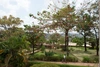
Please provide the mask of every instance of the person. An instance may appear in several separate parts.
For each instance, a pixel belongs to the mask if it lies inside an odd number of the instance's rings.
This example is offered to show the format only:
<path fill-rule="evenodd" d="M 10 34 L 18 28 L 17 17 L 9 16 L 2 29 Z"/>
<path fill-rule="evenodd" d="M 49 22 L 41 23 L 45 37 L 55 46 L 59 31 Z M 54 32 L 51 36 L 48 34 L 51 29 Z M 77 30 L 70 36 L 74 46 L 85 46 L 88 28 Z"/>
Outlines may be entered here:
<path fill-rule="evenodd" d="M 66 55 L 64 53 L 63 58 L 63 62 L 66 62 Z"/>

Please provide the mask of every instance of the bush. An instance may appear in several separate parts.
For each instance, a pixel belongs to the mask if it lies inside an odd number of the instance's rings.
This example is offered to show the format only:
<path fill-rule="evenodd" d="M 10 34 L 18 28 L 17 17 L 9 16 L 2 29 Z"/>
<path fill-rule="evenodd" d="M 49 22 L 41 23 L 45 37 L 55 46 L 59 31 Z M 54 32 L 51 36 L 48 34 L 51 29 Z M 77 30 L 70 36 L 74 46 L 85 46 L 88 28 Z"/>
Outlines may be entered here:
<path fill-rule="evenodd" d="M 59 55 L 57 56 L 50 56 L 46 57 L 46 60 L 49 61 L 62 61 L 63 57 Z"/>
<path fill-rule="evenodd" d="M 40 52 L 36 53 L 34 55 L 30 55 L 29 58 L 29 60 L 43 60 L 45 57 L 44 53 Z"/>
<path fill-rule="evenodd" d="M 67 58 L 66 56 L 66 61 L 69 62 L 78 62 L 78 59 L 72 56 L 68 56 Z"/>
<path fill-rule="evenodd" d="M 84 58 L 83 56 L 83 62 L 91 62 L 93 60 L 91 59 L 90 58 L 85 56 Z"/>
<path fill-rule="evenodd" d="M 48 51 L 50 52 L 45 52 L 45 56 L 53 56 L 54 54 L 54 52 L 52 51 Z"/>
<path fill-rule="evenodd" d="M 94 62 L 97 63 L 99 62 L 99 57 L 94 57 Z"/>
<path fill-rule="evenodd" d="M 31 55 L 29 59 L 30 60 L 44 60 L 45 56 L 46 55 L 42 55 L 34 54 L 36 55 Z"/>
<path fill-rule="evenodd" d="M 65 47 L 62 47 L 62 51 L 66 51 Z"/>
<path fill-rule="evenodd" d="M 41 51 L 44 52 L 45 52 L 45 48 L 44 44 L 41 48 Z"/>
<path fill-rule="evenodd" d="M 24 58 L 21 56 L 17 54 L 14 56 L 13 55 L 10 61 L 10 65 L 12 65 L 14 67 L 24 67 L 25 65 Z"/>
<path fill-rule="evenodd" d="M 54 54 L 54 52 L 48 52 L 47 52 L 45 57 L 45 55 L 40 53 L 41 54 L 30 55 L 29 60 L 39 60 L 52 61 L 62 61 L 63 57 L 62 55 L 58 54 Z"/>
<path fill-rule="evenodd" d="M 99 61 L 98 57 L 91 57 L 93 58 L 86 56 L 84 57 L 83 58 L 83 62 L 90 63 L 95 63 L 99 62 Z"/>
<path fill-rule="evenodd" d="M 35 64 L 39 64 L 43 62 L 40 62 L 28 61 L 27 66 L 25 67 L 29 67 Z"/>
<path fill-rule="evenodd" d="M 41 64 L 35 64 L 29 67 L 60 67 L 56 64 L 47 63 L 43 63 Z"/>

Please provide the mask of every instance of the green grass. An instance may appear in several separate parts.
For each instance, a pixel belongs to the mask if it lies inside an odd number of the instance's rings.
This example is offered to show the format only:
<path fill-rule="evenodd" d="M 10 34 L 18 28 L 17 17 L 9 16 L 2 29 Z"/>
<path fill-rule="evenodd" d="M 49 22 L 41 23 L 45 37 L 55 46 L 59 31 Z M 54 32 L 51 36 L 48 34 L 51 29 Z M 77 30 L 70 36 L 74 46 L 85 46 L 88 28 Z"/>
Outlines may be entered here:
<path fill-rule="evenodd" d="M 56 64 L 59 65 L 61 67 L 89 67 L 87 66 L 81 66 L 73 65 L 61 64 Z M 34 64 L 38 64 L 45 63 L 47 62 L 42 62 L 30 61 L 29 63 L 30 65 L 28 66 L 32 66 Z M 53 64 L 54 64 L 54 63 L 53 62 Z"/>
<path fill-rule="evenodd" d="M 87 48 L 87 52 L 84 51 L 84 47 L 69 47 L 74 50 L 70 52 L 72 53 L 72 54 L 77 57 L 81 60 L 82 60 L 84 56 L 88 56 L 89 57 L 97 55 L 96 54 L 96 50 L 92 50 Z"/>
<path fill-rule="evenodd" d="M 81 66 L 69 65 L 61 64 L 57 64 L 61 67 L 89 67 L 87 66 Z"/>
<path fill-rule="evenodd" d="M 35 53 L 38 55 L 46 55 L 40 51 L 40 52 Z"/>
<path fill-rule="evenodd" d="M 87 48 L 87 52 L 84 51 L 84 47 L 69 47 L 70 51 L 70 55 L 75 57 L 79 59 L 79 61 L 82 61 L 84 56 L 93 57 L 98 57 L 94 55 L 96 55 L 96 50 L 94 50 Z M 53 49 L 46 49 L 46 51 L 50 51 L 49 50 L 54 52 L 55 53 L 57 54 L 54 54 L 55 56 L 60 55 L 64 56 L 63 55 L 67 52 L 65 51 L 60 50 L 62 49 L 55 49 L 57 50 Z M 40 52 L 36 53 L 39 55 L 46 55 Z"/>
<path fill-rule="evenodd" d="M 69 47 L 70 51 L 69 57 L 70 56 L 77 58 L 79 62 L 83 62 L 83 58 L 85 57 L 89 57 L 92 58 L 90 57 L 97 58 L 99 57 L 97 56 L 96 55 L 96 50 L 95 49 L 91 49 L 87 48 L 87 52 L 84 51 L 84 47 Z M 67 51 L 62 51 L 61 48 L 59 49 L 54 50 L 56 49 L 46 49 L 46 51 L 53 51 L 54 53 L 53 57 L 54 56 L 63 56 L 66 52 Z M 35 54 L 37 55 L 39 55 L 42 56 L 40 55 L 45 56 L 45 53 L 43 53 L 40 51 Z"/>

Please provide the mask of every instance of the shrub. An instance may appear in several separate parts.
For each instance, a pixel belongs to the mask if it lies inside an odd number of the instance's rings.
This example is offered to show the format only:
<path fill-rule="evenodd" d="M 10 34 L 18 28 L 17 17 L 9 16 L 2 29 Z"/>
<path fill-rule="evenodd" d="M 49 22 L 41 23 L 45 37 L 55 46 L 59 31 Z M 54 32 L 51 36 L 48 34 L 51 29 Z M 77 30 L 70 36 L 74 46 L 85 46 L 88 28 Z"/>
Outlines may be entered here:
<path fill-rule="evenodd" d="M 98 57 L 91 57 L 93 58 L 86 56 L 84 57 L 83 58 L 83 62 L 91 63 L 95 63 L 100 61 L 99 60 Z"/>
<path fill-rule="evenodd" d="M 71 46 L 70 51 L 74 51 L 74 50 Z"/>
<path fill-rule="evenodd" d="M 43 62 L 40 62 L 28 61 L 27 66 L 25 67 L 29 67 L 35 64 L 39 64 Z"/>
<path fill-rule="evenodd" d="M 91 62 L 91 59 L 90 58 L 85 56 L 84 58 L 83 56 L 83 62 Z"/>
<path fill-rule="evenodd" d="M 52 51 L 48 51 L 50 52 L 45 52 L 45 56 L 53 56 L 54 54 L 54 52 Z"/>
<path fill-rule="evenodd" d="M 63 57 L 59 55 L 57 56 L 50 56 L 46 57 L 46 60 L 49 61 L 62 61 Z"/>
<path fill-rule="evenodd" d="M 39 55 L 38 54 L 30 56 L 29 60 L 44 60 L 45 56 L 46 55 Z"/>
<path fill-rule="evenodd" d="M 44 44 L 41 48 L 41 51 L 44 52 L 45 50 L 45 48 Z"/>
<path fill-rule="evenodd" d="M 66 51 L 65 47 L 62 47 L 62 51 Z"/>
<path fill-rule="evenodd" d="M 47 63 L 43 63 L 41 64 L 35 64 L 29 67 L 60 67 L 56 64 Z"/>
<path fill-rule="evenodd" d="M 99 62 L 99 57 L 94 57 L 94 62 L 97 63 Z"/>
<path fill-rule="evenodd" d="M 21 56 L 17 54 L 11 58 L 10 63 L 13 67 L 24 67 L 25 65 L 24 58 Z"/>
<path fill-rule="evenodd" d="M 45 56 L 44 53 L 39 52 L 37 53 L 33 54 L 35 55 L 30 55 L 29 58 L 29 60 L 44 60 Z"/>
<path fill-rule="evenodd" d="M 66 61 L 69 62 L 78 62 L 78 59 L 72 56 L 68 56 L 67 58 L 66 56 Z"/>

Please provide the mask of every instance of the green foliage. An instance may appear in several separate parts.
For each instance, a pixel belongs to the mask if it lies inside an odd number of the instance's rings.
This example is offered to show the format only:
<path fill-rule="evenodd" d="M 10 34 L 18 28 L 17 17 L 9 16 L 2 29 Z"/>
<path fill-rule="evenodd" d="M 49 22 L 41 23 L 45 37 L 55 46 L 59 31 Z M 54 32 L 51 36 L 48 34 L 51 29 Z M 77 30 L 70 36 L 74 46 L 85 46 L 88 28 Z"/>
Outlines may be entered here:
<path fill-rule="evenodd" d="M 40 52 L 36 53 L 34 55 L 30 55 L 29 58 L 29 60 L 44 60 L 45 56 L 44 53 Z"/>
<path fill-rule="evenodd" d="M 92 62 L 92 59 L 88 57 L 83 57 L 83 62 Z"/>
<path fill-rule="evenodd" d="M 17 54 L 13 56 L 10 61 L 10 64 L 14 66 L 12 67 L 21 67 L 25 66 L 25 62 L 23 62 L 24 60 L 25 59 L 21 56 Z"/>
<path fill-rule="evenodd" d="M 83 58 L 83 62 L 90 63 L 95 63 L 99 62 L 99 58 L 97 57 L 92 57 L 84 56 Z"/>
<path fill-rule="evenodd" d="M 9 15 L 9 17 L 5 16 L 4 15 L 1 19 L 0 17 L 0 27 L 1 27 L 6 30 L 9 28 L 9 29 L 13 27 L 18 26 L 20 24 L 22 24 L 20 23 L 24 21 L 22 20 L 20 20 L 20 18 L 12 16 L 13 15 Z"/>
<path fill-rule="evenodd" d="M 60 67 L 89 67 L 87 66 L 81 66 L 69 65 L 59 64 Z"/>
<path fill-rule="evenodd" d="M 28 39 L 31 44 L 42 43 L 46 42 L 45 41 L 45 34 L 44 34 L 42 29 L 41 29 L 39 25 L 27 26 L 29 25 L 24 25 L 25 29 L 26 32 L 27 30 L 27 33 Z"/>
<path fill-rule="evenodd" d="M 29 67 L 60 67 L 56 64 L 48 63 L 44 63 L 40 64 L 35 64 L 32 66 Z"/>
<path fill-rule="evenodd" d="M 62 44 L 66 43 L 65 42 L 64 36 L 61 36 L 59 39 L 59 43 Z"/>
<path fill-rule="evenodd" d="M 7 53 L 6 51 L 4 52 L 1 54 L 0 53 L 0 57 L 1 63 L 5 63 L 4 62 L 5 57 Z"/>
<path fill-rule="evenodd" d="M 47 56 L 53 56 L 54 54 L 54 52 L 52 51 L 46 52 L 45 50 L 45 56 L 49 57 Z"/>
<path fill-rule="evenodd" d="M 45 46 L 42 46 L 41 49 L 42 52 L 45 52 Z"/>
<path fill-rule="evenodd" d="M 56 64 L 60 67 L 89 67 L 87 66 L 79 66 L 73 65 L 61 64 Z M 34 62 L 32 61 L 27 64 L 29 64 L 28 67 L 31 66 L 41 64 L 43 63 L 44 65 L 44 63 L 45 62 Z M 49 63 L 45 63 L 46 65 L 47 64 Z M 50 64 L 51 64 L 51 63 L 50 62 Z"/>
<path fill-rule="evenodd" d="M 38 54 L 32 55 L 30 56 L 30 60 L 39 60 L 52 61 L 62 61 L 63 59 L 63 55 L 62 55 L 55 53 L 54 55 L 54 52 L 52 56 L 52 52 L 48 52 L 50 53 L 46 55 L 48 56 L 46 56 L 42 54 Z M 67 58 L 66 56 L 66 61 L 69 62 L 78 62 L 78 59 L 73 56 L 68 56 Z"/>
<path fill-rule="evenodd" d="M 55 33 L 51 34 L 49 38 L 50 42 L 54 44 L 57 43 L 58 43 L 59 40 L 61 36 L 59 33 Z"/>
<path fill-rule="evenodd" d="M 28 46 L 30 43 L 26 40 L 26 36 L 20 36 L 22 37 L 18 36 L 13 36 L 11 37 L 7 40 L 0 43 L 0 47 L 1 45 L 0 49 L 7 50 L 8 51 L 15 50 L 19 50 L 21 48 L 28 48 Z"/>
<path fill-rule="evenodd" d="M 66 59 L 67 62 L 78 62 L 78 59 L 72 56 L 67 56 Z"/>
<path fill-rule="evenodd" d="M 59 56 L 50 56 L 46 57 L 46 60 L 49 61 L 62 61 L 63 57 L 62 55 L 57 55 Z"/>
<path fill-rule="evenodd" d="M 49 53 L 49 56 L 45 56 L 45 55 L 41 53 L 42 54 L 38 54 L 32 55 L 30 56 L 29 60 L 39 60 L 52 61 L 62 61 L 63 57 L 62 55 L 56 54 L 50 55 Z"/>
<path fill-rule="evenodd" d="M 44 60 L 45 56 L 46 55 L 39 55 L 35 54 L 37 55 L 32 56 L 34 55 L 30 56 L 29 60 Z"/>
<path fill-rule="evenodd" d="M 76 43 L 78 47 L 79 46 L 82 46 L 84 42 L 83 38 L 75 37 L 76 38 L 72 38 L 72 42 Z"/>
<path fill-rule="evenodd" d="M 23 56 L 18 55 L 20 54 L 20 51 L 22 51 L 22 49 L 29 48 L 29 45 L 30 43 L 27 41 L 26 36 L 24 35 L 23 36 L 13 36 L 9 38 L 8 40 L 6 40 L 0 43 L 0 48 L 1 50 L 4 50 L 4 53 L 2 53 L 2 55 L 0 55 L 1 58 L 1 57 L 3 62 L 9 61 L 8 63 L 11 63 L 11 65 L 14 65 L 14 67 L 23 67 L 24 64 L 24 62 L 23 62 Z M 5 58 L 7 58 L 7 55 L 11 53 L 12 57 L 9 60 L 6 60 Z M 6 61 L 3 60 L 6 60 Z M 4 58 L 4 59 L 3 58 Z M 13 62 L 13 63 L 12 62 Z M 19 65 L 19 66 L 18 66 Z"/>

